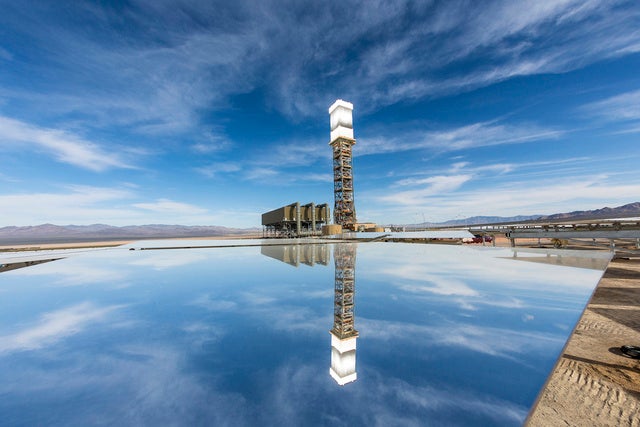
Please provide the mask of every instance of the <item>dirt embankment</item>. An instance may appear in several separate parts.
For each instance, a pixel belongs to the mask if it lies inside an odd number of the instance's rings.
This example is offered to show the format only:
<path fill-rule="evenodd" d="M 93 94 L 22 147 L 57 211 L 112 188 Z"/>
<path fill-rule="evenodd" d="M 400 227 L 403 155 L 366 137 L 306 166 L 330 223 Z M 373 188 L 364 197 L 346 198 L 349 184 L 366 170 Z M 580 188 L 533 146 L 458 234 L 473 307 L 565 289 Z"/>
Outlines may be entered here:
<path fill-rule="evenodd" d="M 611 262 L 574 332 L 566 348 L 528 420 L 527 426 L 640 426 L 640 360 L 625 357 L 620 350 L 621 345 L 640 345 L 640 259 L 619 259 Z"/>

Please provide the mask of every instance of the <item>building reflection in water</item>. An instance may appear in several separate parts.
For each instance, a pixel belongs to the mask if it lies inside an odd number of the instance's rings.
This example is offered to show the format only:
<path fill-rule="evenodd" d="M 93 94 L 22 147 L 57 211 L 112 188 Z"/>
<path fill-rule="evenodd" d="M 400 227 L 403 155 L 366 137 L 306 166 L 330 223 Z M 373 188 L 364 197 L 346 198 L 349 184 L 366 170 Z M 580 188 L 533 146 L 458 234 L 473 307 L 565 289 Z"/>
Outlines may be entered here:
<path fill-rule="evenodd" d="M 357 244 L 353 243 L 334 244 L 334 256 L 335 274 L 334 289 L 333 326 L 330 331 L 331 339 L 331 365 L 329 371 L 331 377 L 341 386 L 357 380 L 356 365 L 356 344 L 358 333 L 354 326 L 355 318 L 354 306 L 355 290 L 355 264 Z M 296 267 L 302 263 L 311 266 L 317 264 L 328 265 L 329 255 L 327 244 L 304 244 L 300 245 L 283 245 L 261 246 L 261 254 L 276 259 Z"/>
<path fill-rule="evenodd" d="M 261 246 L 261 254 L 281 261 L 296 267 L 302 264 L 313 266 L 317 263 L 325 266 L 328 265 L 330 258 L 328 244 L 302 244 L 300 245 L 275 245 Z"/>

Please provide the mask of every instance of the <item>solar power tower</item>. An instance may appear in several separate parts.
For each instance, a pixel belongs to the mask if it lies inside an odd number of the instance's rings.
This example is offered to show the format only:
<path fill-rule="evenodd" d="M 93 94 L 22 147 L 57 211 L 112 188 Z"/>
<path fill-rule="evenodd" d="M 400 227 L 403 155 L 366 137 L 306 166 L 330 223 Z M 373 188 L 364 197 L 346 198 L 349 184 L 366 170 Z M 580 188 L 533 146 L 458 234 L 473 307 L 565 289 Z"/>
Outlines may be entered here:
<path fill-rule="evenodd" d="M 356 248 L 355 244 L 346 243 L 334 245 L 335 279 L 334 306 L 334 322 L 331 331 L 331 343 L 332 349 L 330 375 L 340 386 L 357 380 L 356 365 L 356 342 L 359 334 L 354 325 L 355 317 L 354 308 L 355 286 L 355 268 Z"/>
<path fill-rule="evenodd" d="M 334 194 L 334 222 L 346 229 L 354 230 L 357 222 L 354 203 L 352 161 L 352 147 L 356 142 L 354 138 L 352 114 L 353 104 L 339 99 L 329 108 L 331 132 L 331 139 L 330 144 L 333 150 Z"/>

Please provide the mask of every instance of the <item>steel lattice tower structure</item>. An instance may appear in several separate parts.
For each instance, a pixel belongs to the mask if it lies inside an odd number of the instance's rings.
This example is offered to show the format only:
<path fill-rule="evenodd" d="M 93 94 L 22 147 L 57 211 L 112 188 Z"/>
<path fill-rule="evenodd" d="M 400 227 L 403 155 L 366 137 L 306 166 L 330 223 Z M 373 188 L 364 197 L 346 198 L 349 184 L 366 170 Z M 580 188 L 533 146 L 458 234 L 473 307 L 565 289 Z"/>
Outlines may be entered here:
<path fill-rule="evenodd" d="M 345 229 L 354 229 L 357 221 L 354 203 L 352 161 L 352 147 L 356 142 L 354 138 L 352 116 L 353 104 L 339 99 L 329 109 L 331 129 L 331 143 L 333 151 L 334 195 L 334 223 L 340 225 Z"/>

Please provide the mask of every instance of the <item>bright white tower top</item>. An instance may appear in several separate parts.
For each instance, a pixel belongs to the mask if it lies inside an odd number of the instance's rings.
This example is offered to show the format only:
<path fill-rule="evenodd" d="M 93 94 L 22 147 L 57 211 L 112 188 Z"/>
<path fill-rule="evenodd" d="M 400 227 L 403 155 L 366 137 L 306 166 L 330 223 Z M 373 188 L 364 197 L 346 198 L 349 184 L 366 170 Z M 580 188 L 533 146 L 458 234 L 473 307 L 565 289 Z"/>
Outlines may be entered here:
<path fill-rule="evenodd" d="M 341 137 L 353 140 L 354 139 L 352 113 L 354 104 L 338 99 L 329 108 L 331 131 L 331 140 L 330 144 L 338 138 Z"/>

